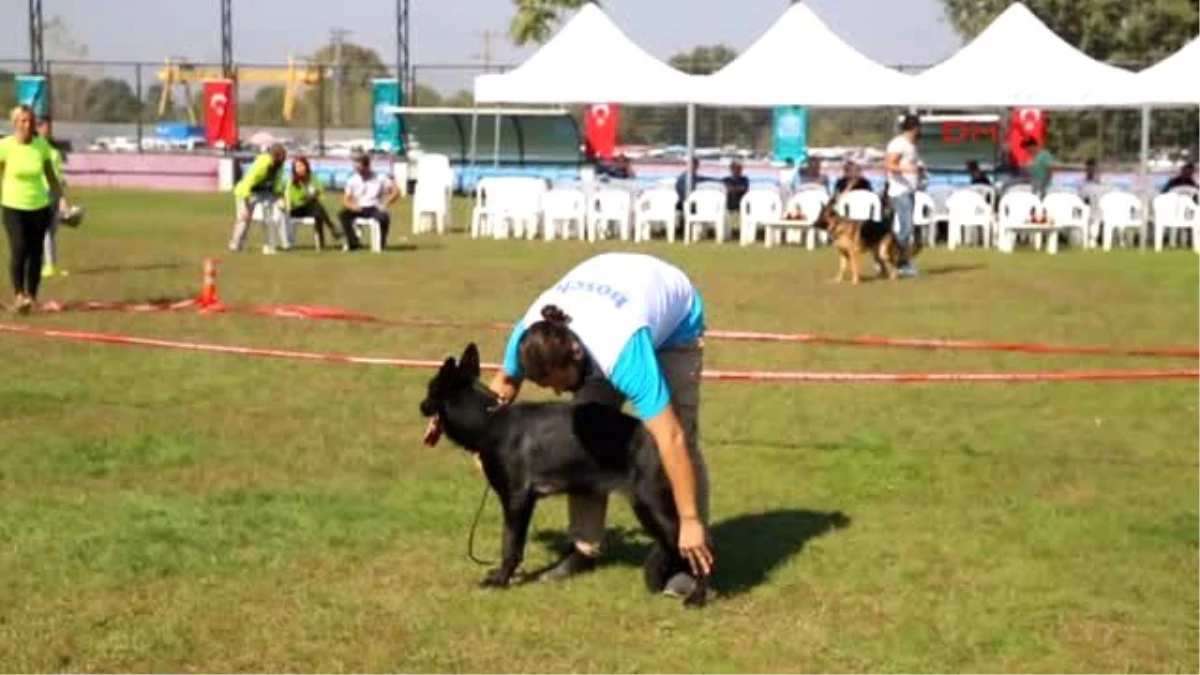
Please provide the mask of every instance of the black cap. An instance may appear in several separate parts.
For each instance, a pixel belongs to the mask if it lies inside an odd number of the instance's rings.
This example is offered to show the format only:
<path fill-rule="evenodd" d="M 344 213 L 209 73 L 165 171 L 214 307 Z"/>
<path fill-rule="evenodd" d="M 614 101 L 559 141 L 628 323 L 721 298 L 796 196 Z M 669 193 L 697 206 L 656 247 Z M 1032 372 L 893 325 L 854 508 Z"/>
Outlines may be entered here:
<path fill-rule="evenodd" d="M 920 124 L 920 120 L 918 116 L 914 114 L 906 114 L 901 121 L 901 130 L 906 131 L 918 129 Z"/>

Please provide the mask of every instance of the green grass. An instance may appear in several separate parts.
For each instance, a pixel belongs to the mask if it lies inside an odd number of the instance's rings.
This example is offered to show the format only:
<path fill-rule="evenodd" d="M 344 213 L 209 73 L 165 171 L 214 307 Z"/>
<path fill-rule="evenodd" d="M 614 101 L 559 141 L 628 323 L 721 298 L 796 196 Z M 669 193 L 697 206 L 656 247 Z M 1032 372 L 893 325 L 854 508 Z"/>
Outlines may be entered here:
<path fill-rule="evenodd" d="M 903 671 L 1196 672 L 1198 642 L 1197 384 L 1193 382 L 931 385 L 705 385 L 702 437 L 712 476 L 720 600 L 698 614 L 642 592 L 638 564 L 648 545 L 623 502 L 613 500 L 608 565 L 565 585 L 524 585 L 499 594 L 474 588 L 484 571 L 465 558 L 465 537 L 483 484 L 466 456 L 449 445 L 423 449 L 417 405 L 429 372 L 81 344 L 0 333 L 0 665 L 10 671 Z M 1030 253 L 926 251 L 919 280 L 836 287 L 825 282 L 837 265 L 830 251 L 653 244 L 643 248 L 684 266 L 706 293 L 714 328 L 1140 346 L 1197 345 L 1199 272 L 1191 252 Z M 226 197 L 81 191 L 90 218 L 82 230 L 62 233 L 63 264 L 75 274 L 47 282 L 42 299 L 147 300 L 195 295 L 205 254 L 221 254 L 220 291 L 226 303 L 322 304 L 382 315 L 512 321 L 536 293 L 581 258 L 622 245 L 471 240 L 462 235 L 409 237 L 411 248 L 380 255 L 302 251 L 271 257 L 223 254 L 232 209 Z M 164 338 L 439 360 L 476 340 L 489 360 L 498 360 L 504 332 L 409 328 L 232 316 L 67 313 L 19 319 L 28 324 Z M 709 342 L 705 361 L 714 368 L 858 371 L 1001 371 L 1189 365 L 1136 358 L 1052 356 Z M 565 504 L 556 499 L 537 511 L 527 567 L 550 561 L 565 524 Z M 498 514 L 492 502 L 479 529 L 479 553 L 498 555 Z"/>

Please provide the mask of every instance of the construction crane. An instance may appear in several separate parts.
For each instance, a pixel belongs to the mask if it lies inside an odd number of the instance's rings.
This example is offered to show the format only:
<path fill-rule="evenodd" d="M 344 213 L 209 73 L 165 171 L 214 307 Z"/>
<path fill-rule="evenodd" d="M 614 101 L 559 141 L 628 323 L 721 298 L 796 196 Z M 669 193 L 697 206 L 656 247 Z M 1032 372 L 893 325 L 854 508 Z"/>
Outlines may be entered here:
<path fill-rule="evenodd" d="M 239 67 L 235 71 L 239 82 L 258 84 L 280 84 L 284 85 L 283 118 L 290 121 L 293 115 L 296 96 L 301 85 L 312 86 L 318 84 L 322 78 L 321 66 L 308 60 L 301 65 L 289 57 L 286 69 Z M 165 66 L 156 73 L 157 80 L 162 83 L 158 112 L 160 118 L 166 115 L 173 88 L 177 85 L 182 86 L 189 119 L 193 125 L 197 122 L 192 104 L 192 84 L 211 79 L 224 79 L 224 74 L 220 66 L 197 66 L 185 60 L 167 58 Z"/>

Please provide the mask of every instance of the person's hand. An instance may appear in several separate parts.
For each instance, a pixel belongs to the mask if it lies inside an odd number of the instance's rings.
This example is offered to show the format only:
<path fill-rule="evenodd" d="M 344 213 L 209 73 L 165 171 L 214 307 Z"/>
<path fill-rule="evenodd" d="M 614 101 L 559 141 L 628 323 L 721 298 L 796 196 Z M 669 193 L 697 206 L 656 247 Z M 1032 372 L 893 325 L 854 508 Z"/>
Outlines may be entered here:
<path fill-rule="evenodd" d="M 439 417 L 434 417 L 429 420 L 423 439 L 423 443 L 428 447 L 432 447 L 436 446 L 442 434 L 442 429 Z"/>
<path fill-rule="evenodd" d="M 70 206 L 69 202 L 65 196 L 61 196 L 59 200 L 58 207 L 60 214 L 66 214 L 70 212 Z"/>
<path fill-rule="evenodd" d="M 714 558 L 708 544 L 706 528 L 696 516 L 681 518 L 678 544 L 680 552 L 687 561 L 695 577 L 704 577 L 709 575 L 713 566 Z"/>

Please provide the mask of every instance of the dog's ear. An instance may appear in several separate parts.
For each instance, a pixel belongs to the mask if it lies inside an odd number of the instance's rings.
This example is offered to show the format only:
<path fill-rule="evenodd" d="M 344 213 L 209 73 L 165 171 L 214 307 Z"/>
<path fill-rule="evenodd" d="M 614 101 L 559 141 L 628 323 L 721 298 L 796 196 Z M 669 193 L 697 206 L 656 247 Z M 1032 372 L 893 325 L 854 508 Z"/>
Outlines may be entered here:
<path fill-rule="evenodd" d="M 443 363 L 439 371 L 439 376 L 454 372 L 457 367 L 454 357 L 448 357 Z"/>
<path fill-rule="evenodd" d="M 479 352 L 475 343 L 471 342 L 466 348 L 460 360 L 459 366 L 460 372 L 472 379 L 477 379 L 481 373 Z"/>

